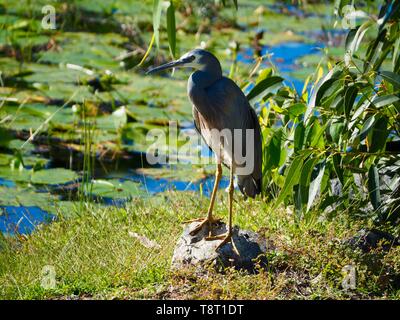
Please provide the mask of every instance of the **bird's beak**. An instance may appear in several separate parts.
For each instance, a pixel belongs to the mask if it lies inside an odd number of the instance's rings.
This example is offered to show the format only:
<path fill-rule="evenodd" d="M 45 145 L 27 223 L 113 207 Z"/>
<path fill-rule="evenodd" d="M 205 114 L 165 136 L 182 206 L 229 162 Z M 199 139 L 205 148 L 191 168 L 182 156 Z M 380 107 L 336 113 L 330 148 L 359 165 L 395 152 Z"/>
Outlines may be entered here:
<path fill-rule="evenodd" d="M 145 74 L 150 74 L 162 71 L 163 70 L 174 68 L 181 66 L 188 62 L 184 59 L 178 59 L 180 60 L 173 61 L 162 65 L 151 69 Z"/>

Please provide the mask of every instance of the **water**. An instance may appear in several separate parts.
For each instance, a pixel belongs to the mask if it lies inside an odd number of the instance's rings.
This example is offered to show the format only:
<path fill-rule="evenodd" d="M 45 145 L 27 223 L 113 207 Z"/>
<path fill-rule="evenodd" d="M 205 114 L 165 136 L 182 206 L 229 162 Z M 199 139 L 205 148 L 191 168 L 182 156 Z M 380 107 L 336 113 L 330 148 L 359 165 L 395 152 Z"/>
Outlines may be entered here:
<path fill-rule="evenodd" d="M 45 223 L 49 223 L 55 220 L 56 216 L 43 210 L 36 206 L 0 206 L 0 233 L 11 235 L 22 234 L 30 234 L 39 225 Z M 143 190 L 146 190 L 149 196 L 159 193 L 171 190 L 180 191 L 190 191 L 200 193 L 204 196 L 210 197 L 212 192 L 215 180 L 215 176 L 211 176 L 195 181 L 189 181 L 173 180 L 162 178 L 157 178 L 143 174 L 133 173 L 127 175 L 120 179 L 122 181 L 129 180 L 140 183 Z M 95 198 L 105 205 L 109 205 L 121 207 L 127 204 L 132 199 L 128 198 L 116 198 L 101 197 Z M 229 184 L 229 178 L 223 177 L 220 182 L 219 188 L 227 188 Z M 0 185 L 10 187 L 15 187 L 15 183 L 1 178 Z M 46 192 L 39 188 L 36 192 Z M 112 178 L 112 173 L 109 177 Z"/>
<path fill-rule="evenodd" d="M 9 187 L 15 187 L 16 185 L 13 181 L 1 178 L 0 179 L 0 186 Z"/>
<path fill-rule="evenodd" d="M 303 80 L 292 77 L 290 73 L 300 68 L 297 62 L 298 59 L 306 55 L 313 54 L 319 54 L 319 50 L 323 45 L 319 43 L 289 42 L 274 46 L 263 46 L 261 53 L 263 55 L 270 55 L 271 62 L 276 66 L 285 79 L 286 85 L 293 86 L 300 94 L 303 88 Z M 50 222 L 54 220 L 55 216 L 37 207 L 18 207 L 4 206 L 0 208 L 4 213 L 0 218 L 0 232 L 10 234 L 28 234 L 32 232 L 37 225 Z M 212 176 L 196 181 L 182 181 L 178 179 L 173 179 L 157 178 L 141 174 L 127 172 L 120 180 L 130 180 L 141 183 L 141 187 L 148 192 L 149 196 L 169 190 L 200 192 L 205 196 L 210 197 L 216 177 Z M 245 63 L 254 63 L 254 53 L 252 48 L 248 48 L 241 51 L 238 55 L 238 61 Z M 99 200 L 106 205 L 123 206 L 131 199 L 117 199 L 104 197 Z M 16 187 L 15 182 L 0 178 L 0 186 L 10 187 L 11 188 Z M 202 157 L 211 156 L 207 146 L 202 145 L 201 153 Z M 220 183 L 220 188 L 224 188 L 228 187 L 229 182 L 227 178 L 223 178 Z M 187 124 L 186 131 L 193 130 L 192 124 Z M 44 193 L 48 190 L 42 190 Z M 41 191 L 40 188 L 36 191 Z"/>
<path fill-rule="evenodd" d="M 304 85 L 304 80 L 296 78 L 290 75 L 293 71 L 300 69 L 301 67 L 297 62 L 298 59 L 307 55 L 320 55 L 320 49 L 324 47 L 323 43 L 286 42 L 275 46 L 263 46 L 261 52 L 262 55 L 270 55 L 270 61 L 276 66 L 280 73 L 285 79 L 285 84 L 294 87 L 298 93 L 301 93 Z M 245 48 L 238 53 L 238 61 L 243 63 L 250 64 L 254 63 L 254 48 Z M 268 60 L 264 62 L 265 66 L 269 64 Z"/>
<path fill-rule="evenodd" d="M 143 186 L 150 194 L 154 194 L 159 193 L 170 190 L 181 191 L 187 191 L 202 192 L 204 196 L 210 197 L 212 192 L 215 180 L 215 177 L 208 177 L 194 182 L 188 181 L 171 180 L 162 178 L 155 178 L 144 175 L 136 174 L 129 177 L 132 181 L 141 182 Z M 220 182 L 219 188 L 227 188 L 229 184 L 229 179 L 223 177 Z"/>
<path fill-rule="evenodd" d="M 48 223 L 55 220 L 55 216 L 43 210 L 38 207 L 8 206 L 0 206 L 0 232 L 11 235 L 20 234 L 29 234 L 39 225 L 43 223 Z"/>
<path fill-rule="evenodd" d="M 312 54 L 320 54 L 319 48 L 325 46 L 321 43 L 286 42 L 275 46 L 266 46 L 262 47 L 261 54 L 270 56 L 270 60 L 274 64 L 285 79 L 285 84 L 294 87 L 300 94 L 303 88 L 303 80 L 291 76 L 292 72 L 302 67 L 296 62 L 301 57 Z M 11 235 L 18 234 L 29 234 L 39 225 L 43 223 L 48 223 L 54 220 L 55 216 L 37 207 L 0 206 L 0 210 L 4 213 L 0 217 L 0 232 Z M 182 181 L 178 179 L 172 179 L 158 178 L 129 171 L 121 177 L 121 181 L 126 180 L 131 180 L 140 183 L 142 189 L 146 190 L 149 196 L 169 190 L 184 191 L 190 191 L 203 194 L 205 196 L 209 197 L 212 193 L 215 177 L 211 176 L 195 181 Z M 244 48 L 238 55 L 238 61 L 249 64 L 254 63 L 254 50 L 251 48 Z M 99 200 L 106 205 L 123 206 L 131 199 L 117 199 L 104 197 Z M 14 182 L 6 179 L 0 178 L 0 186 L 12 188 L 17 187 Z M 201 151 L 202 157 L 208 157 L 212 156 L 207 146 L 202 144 Z M 229 183 L 228 179 L 225 176 L 220 183 L 220 188 L 227 188 Z M 193 124 L 188 122 L 187 125 L 183 131 L 193 130 Z M 41 190 L 38 187 L 37 191 L 47 192 L 47 189 Z M 269 61 L 265 61 L 266 67 Z"/>

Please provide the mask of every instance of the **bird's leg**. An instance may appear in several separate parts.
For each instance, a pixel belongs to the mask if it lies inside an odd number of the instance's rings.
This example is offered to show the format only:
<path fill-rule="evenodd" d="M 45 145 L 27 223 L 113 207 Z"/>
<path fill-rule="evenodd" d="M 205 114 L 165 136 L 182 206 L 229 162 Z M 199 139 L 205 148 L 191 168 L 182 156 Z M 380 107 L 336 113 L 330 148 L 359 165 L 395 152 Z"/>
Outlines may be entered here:
<path fill-rule="evenodd" d="M 222 167 L 220 162 L 217 163 L 215 181 L 207 214 L 207 218 L 200 218 L 188 221 L 186 222 L 193 222 L 197 221 L 201 222 L 198 226 L 189 233 L 192 235 L 194 235 L 201 230 L 204 225 L 204 224 L 208 223 L 209 227 L 209 235 L 211 235 L 212 225 L 212 224 L 220 221 L 221 219 L 214 218 L 212 214 L 213 209 L 219 185 L 222 175 Z"/>
<path fill-rule="evenodd" d="M 236 254 L 240 255 L 232 239 L 232 231 L 233 227 L 232 223 L 233 213 L 233 205 L 234 183 L 234 167 L 235 166 L 231 165 L 230 173 L 229 194 L 229 212 L 228 229 L 227 233 L 217 236 L 212 237 L 208 237 L 207 240 L 217 240 L 221 239 L 223 241 L 217 246 L 216 250 L 217 250 L 225 244 L 229 242 L 229 240 L 232 244 L 233 250 L 234 250 Z"/>

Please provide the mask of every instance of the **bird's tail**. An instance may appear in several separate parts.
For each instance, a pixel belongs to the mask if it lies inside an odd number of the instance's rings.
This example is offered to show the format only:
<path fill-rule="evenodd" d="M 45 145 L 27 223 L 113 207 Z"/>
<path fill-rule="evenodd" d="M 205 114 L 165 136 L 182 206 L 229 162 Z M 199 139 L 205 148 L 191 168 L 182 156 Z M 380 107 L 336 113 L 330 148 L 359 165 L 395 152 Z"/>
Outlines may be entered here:
<path fill-rule="evenodd" d="M 255 198 L 256 195 L 261 193 L 261 178 L 257 179 L 256 179 L 251 175 L 248 175 L 244 176 L 238 176 L 238 185 L 241 192 L 247 197 Z"/>

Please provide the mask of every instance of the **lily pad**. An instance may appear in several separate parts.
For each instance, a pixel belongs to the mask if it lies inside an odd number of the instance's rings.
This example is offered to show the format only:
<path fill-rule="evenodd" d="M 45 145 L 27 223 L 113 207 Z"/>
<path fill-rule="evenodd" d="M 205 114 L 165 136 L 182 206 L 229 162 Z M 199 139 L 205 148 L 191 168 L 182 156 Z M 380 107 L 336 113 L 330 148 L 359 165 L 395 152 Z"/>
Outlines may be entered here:
<path fill-rule="evenodd" d="M 74 181 L 78 179 L 78 175 L 74 171 L 66 169 L 60 168 L 55 168 L 53 169 L 48 169 L 36 171 L 32 174 L 31 180 L 33 184 L 52 185 L 57 185 L 69 183 Z"/>
<path fill-rule="evenodd" d="M 146 191 L 140 188 L 140 183 L 135 182 L 127 180 L 123 181 L 116 179 L 106 180 L 102 180 L 94 180 L 87 193 L 95 197 L 103 198 L 116 199 L 128 199 L 139 196 L 147 194 Z"/>
<path fill-rule="evenodd" d="M 16 182 L 26 183 L 30 183 L 32 170 L 28 170 L 23 168 L 17 169 L 16 167 L 15 169 L 10 167 L 11 166 L 0 166 L 0 177 Z"/>

